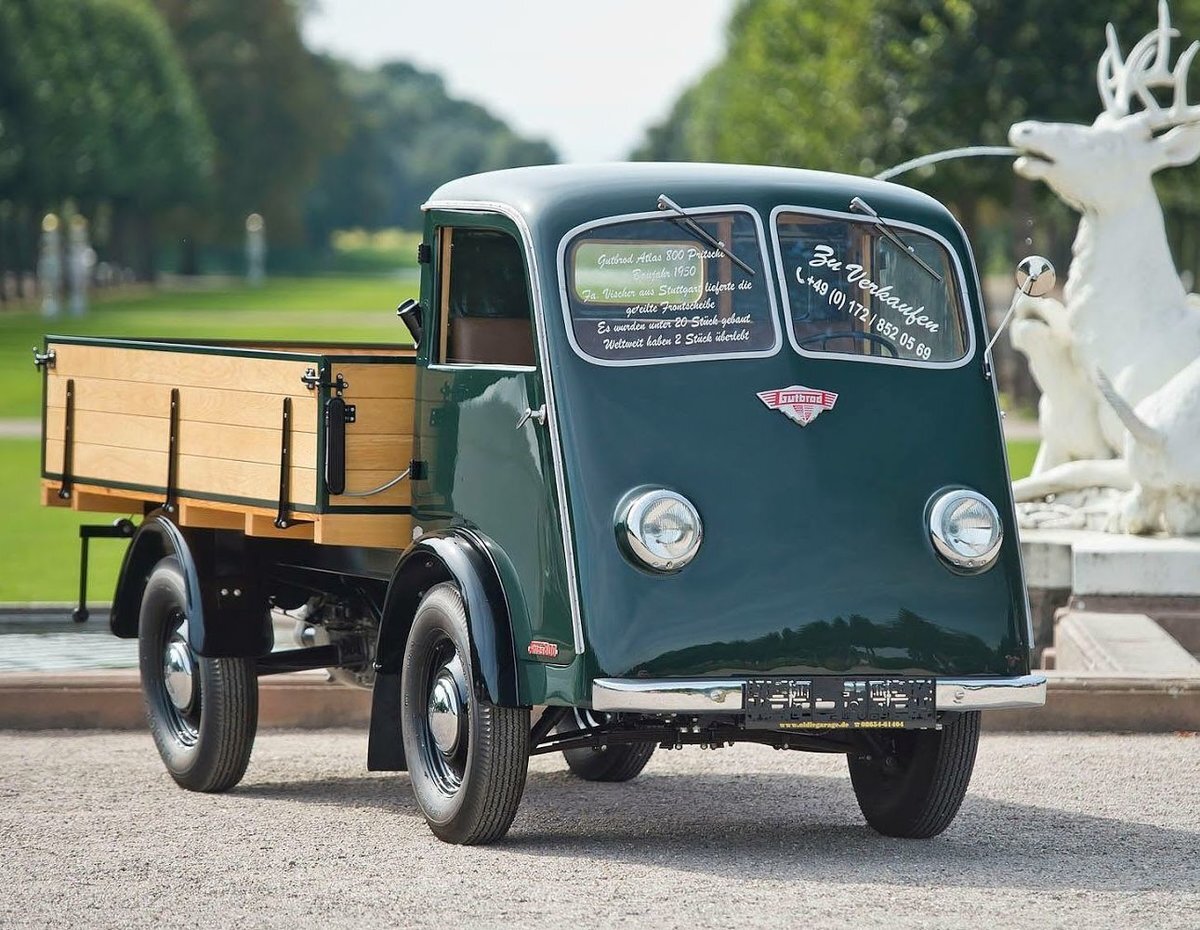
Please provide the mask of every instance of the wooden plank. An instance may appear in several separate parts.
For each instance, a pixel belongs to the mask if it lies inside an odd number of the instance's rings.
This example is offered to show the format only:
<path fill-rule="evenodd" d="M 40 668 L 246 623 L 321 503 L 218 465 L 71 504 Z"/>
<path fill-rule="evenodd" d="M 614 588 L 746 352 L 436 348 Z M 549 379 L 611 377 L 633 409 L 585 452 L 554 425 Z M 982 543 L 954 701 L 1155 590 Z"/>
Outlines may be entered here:
<path fill-rule="evenodd" d="M 340 372 L 349 386 L 344 395 L 348 403 L 355 403 L 359 398 L 410 399 L 415 398 L 416 366 L 407 364 L 336 363 L 331 365 L 331 377 L 335 378 Z"/>
<path fill-rule="evenodd" d="M 177 476 L 178 488 L 189 492 L 272 501 L 277 498 L 279 487 L 279 469 L 277 464 L 225 460 L 191 455 L 179 455 Z M 74 449 L 73 467 L 77 482 L 85 483 L 87 478 L 160 488 L 166 485 L 167 457 L 165 452 L 124 449 L 104 445 L 77 443 Z M 291 467 L 290 488 L 292 503 L 315 504 L 316 469 L 296 464 Z M 46 444 L 46 471 L 58 474 L 62 468 L 63 442 L 49 439 Z"/>
<path fill-rule="evenodd" d="M 282 530 L 275 526 L 275 516 L 249 512 L 245 514 L 244 527 L 245 534 L 249 536 L 305 540 L 313 541 L 315 532 L 315 524 L 311 522 L 297 522 Z"/>
<path fill-rule="evenodd" d="M 292 360 L 266 359 L 238 353 L 234 348 L 223 354 L 126 348 L 112 345 L 94 346 L 51 342 L 56 352 L 55 372 L 59 377 L 94 378 L 165 385 L 169 387 L 213 387 L 234 386 L 239 390 L 264 394 L 291 395 L 304 386 L 301 377 L 315 363 L 302 357 Z"/>
<path fill-rule="evenodd" d="M 411 504 L 411 487 L 409 479 L 405 479 L 386 491 L 366 498 L 354 497 L 343 495 L 330 495 L 329 502 L 331 507 L 341 506 L 405 506 Z M 376 471 L 370 470 L 348 470 L 346 477 L 346 491 L 359 492 L 376 488 L 394 479 L 408 465 L 406 461 L 399 470 Z"/>
<path fill-rule="evenodd" d="M 63 499 L 58 496 L 58 492 L 61 487 L 61 482 L 43 479 L 41 489 L 41 506 L 60 507 L 66 508 L 71 506 L 70 500 Z"/>
<path fill-rule="evenodd" d="M 223 388 L 182 387 L 180 400 L 182 420 L 262 428 L 280 428 L 282 396 Z M 85 411 L 133 414 L 168 418 L 170 386 L 141 383 L 135 380 L 107 380 L 80 377 L 75 379 L 75 408 L 78 415 Z M 293 397 L 293 433 L 316 432 L 318 421 L 316 395 L 299 387 Z M 61 411 L 65 406 L 66 376 L 51 373 L 47 379 L 47 406 Z M 412 405 L 373 407 L 384 402 L 371 401 L 372 408 L 365 411 L 373 418 L 398 418 L 412 425 Z"/>
<path fill-rule="evenodd" d="M 152 492 L 133 490 L 115 489 L 92 485 L 74 485 L 71 499 L 64 501 L 56 497 L 62 484 L 58 479 L 44 479 L 42 481 L 42 501 L 43 505 L 70 507 L 78 511 L 121 513 L 143 513 L 147 503 L 158 504 L 162 502 L 162 495 Z"/>
<path fill-rule="evenodd" d="M 412 459 L 413 440 L 411 436 L 360 434 L 354 433 L 354 424 L 348 427 L 346 447 L 346 461 L 348 469 L 385 471 L 391 469 L 394 476 L 403 471 Z"/>
<path fill-rule="evenodd" d="M 351 430 L 358 428 L 365 431 L 387 434 L 411 435 L 414 427 L 414 401 L 407 399 L 362 399 L 356 400 L 348 394 L 345 399 L 356 406 L 356 423 L 350 426 Z"/>
<path fill-rule="evenodd" d="M 406 514 L 357 514 L 293 515 L 294 525 L 282 530 L 274 526 L 275 511 L 267 508 L 181 498 L 175 518 L 180 526 L 240 531 L 249 536 L 309 540 L 319 544 L 404 549 L 412 539 L 412 517 Z M 43 503 L 52 506 L 71 506 L 80 511 L 131 514 L 139 514 L 146 510 L 146 505 L 158 506 L 162 497 L 151 492 L 120 490 L 91 485 L 76 485 L 70 502 L 57 499 L 58 481 L 43 479 L 41 488 Z"/>
<path fill-rule="evenodd" d="M 220 505 L 202 505 L 189 502 L 179 502 L 178 521 L 183 526 L 200 528 L 244 530 L 247 513 L 243 510 L 218 509 Z M 235 505 L 224 505 L 228 507 Z"/>
<path fill-rule="evenodd" d="M 410 515 L 372 514 L 336 515 L 324 514 L 316 525 L 314 541 L 322 545 L 343 545 L 403 549 L 410 544 L 412 537 L 412 519 Z"/>
<path fill-rule="evenodd" d="M 100 494 L 92 489 L 73 489 L 70 504 L 73 510 L 88 512 L 120 513 L 131 515 L 141 515 L 144 510 L 144 500 L 138 496 L 130 496 L 128 492 L 120 492 L 116 494 Z"/>
<path fill-rule="evenodd" d="M 442 227 L 439 231 L 439 259 L 436 270 L 436 286 L 438 290 L 438 316 L 439 350 L 436 360 L 440 362 L 447 360 L 448 353 L 450 277 L 451 271 L 453 227 Z"/>

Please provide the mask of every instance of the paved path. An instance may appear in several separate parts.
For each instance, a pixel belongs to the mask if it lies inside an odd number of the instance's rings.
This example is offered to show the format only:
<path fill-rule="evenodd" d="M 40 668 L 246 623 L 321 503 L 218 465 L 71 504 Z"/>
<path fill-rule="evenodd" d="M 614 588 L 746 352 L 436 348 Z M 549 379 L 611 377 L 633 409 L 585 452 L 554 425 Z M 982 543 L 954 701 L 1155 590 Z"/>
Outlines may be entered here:
<path fill-rule="evenodd" d="M 488 848 L 451 848 L 431 838 L 414 806 L 405 777 L 364 773 L 365 738 L 354 732 L 261 736 L 244 785 L 222 797 L 178 791 L 161 770 L 148 735 L 0 734 L 0 845 L 6 861 L 0 927 L 376 927 L 380 926 L 602 928 L 872 927 L 1023 928 L 1197 928 L 1200 917 L 1200 737 L 985 735 L 974 785 L 956 823 L 940 838 L 926 842 L 885 841 L 861 824 L 841 759 L 751 748 L 657 753 L 643 777 L 628 785 L 591 785 L 567 777 L 557 756 L 535 759 L 521 813 L 506 843 Z"/>
<path fill-rule="evenodd" d="M 37 419 L 6 419 L 0 418 L 0 439 L 21 438 L 38 438 L 41 434 L 41 422 Z"/>

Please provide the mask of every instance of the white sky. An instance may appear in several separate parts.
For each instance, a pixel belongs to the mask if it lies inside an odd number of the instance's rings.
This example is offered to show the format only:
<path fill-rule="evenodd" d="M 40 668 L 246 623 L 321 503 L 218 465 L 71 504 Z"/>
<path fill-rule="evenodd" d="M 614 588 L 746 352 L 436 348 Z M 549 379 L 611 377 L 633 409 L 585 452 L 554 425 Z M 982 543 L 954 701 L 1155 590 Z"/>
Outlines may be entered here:
<path fill-rule="evenodd" d="M 399 58 L 442 75 L 451 94 L 479 102 L 519 131 L 549 139 L 565 161 L 604 161 L 624 158 L 641 139 L 644 129 L 664 116 L 681 91 L 720 57 L 733 0 L 528 0 L 318 0 L 306 21 L 305 36 L 311 47 L 366 65 Z"/>

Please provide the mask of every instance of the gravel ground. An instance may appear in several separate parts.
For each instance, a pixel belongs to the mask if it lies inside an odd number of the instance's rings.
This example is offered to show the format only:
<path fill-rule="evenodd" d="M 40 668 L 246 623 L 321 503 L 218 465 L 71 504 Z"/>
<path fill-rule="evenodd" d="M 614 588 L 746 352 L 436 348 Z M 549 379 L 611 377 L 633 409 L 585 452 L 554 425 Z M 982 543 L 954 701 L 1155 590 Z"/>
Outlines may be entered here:
<path fill-rule="evenodd" d="M 1185 736 L 1027 735 L 985 734 L 971 792 L 954 826 L 932 842 L 878 838 L 861 823 L 841 758 L 779 752 L 760 747 L 657 753 L 643 777 L 626 785 L 593 785 L 572 779 L 556 755 L 534 759 L 521 814 L 505 843 L 465 849 L 441 844 L 428 833 L 410 795 L 406 777 L 365 773 L 363 733 L 263 733 L 243 785 L 223 797 L 190 794 L 173 787 L 146 734 L 0 734 L 0 847 L 4 859 L 0 927 L 376 927 L 380 926 L 489 927 L 795 927 L 1054 927 L 1197 928 L 1200 924 L 1200 738 Z"/>

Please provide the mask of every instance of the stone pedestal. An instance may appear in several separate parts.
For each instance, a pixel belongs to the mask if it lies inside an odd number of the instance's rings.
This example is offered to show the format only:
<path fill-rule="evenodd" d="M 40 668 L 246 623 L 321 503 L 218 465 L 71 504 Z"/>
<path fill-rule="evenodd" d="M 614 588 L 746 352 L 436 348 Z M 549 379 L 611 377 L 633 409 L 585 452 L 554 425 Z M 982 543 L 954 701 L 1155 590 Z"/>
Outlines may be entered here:
<path fill-rule="evenodd" d="M 1078 530 L 1023 530 L 1020 538 L 1034 619 L 1035 641 L 1039 656 L 1057 640 L 1067 639 L 1056 652 L 1057 667 L 1065 671 L 1118 670 L 1168 674 L 1200 674 L 1200 665 L 1192 657 L 1200 653 L 1200 538 L 1137 537 Z"/>

